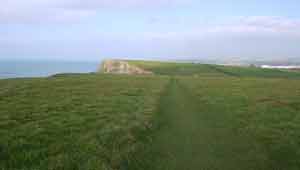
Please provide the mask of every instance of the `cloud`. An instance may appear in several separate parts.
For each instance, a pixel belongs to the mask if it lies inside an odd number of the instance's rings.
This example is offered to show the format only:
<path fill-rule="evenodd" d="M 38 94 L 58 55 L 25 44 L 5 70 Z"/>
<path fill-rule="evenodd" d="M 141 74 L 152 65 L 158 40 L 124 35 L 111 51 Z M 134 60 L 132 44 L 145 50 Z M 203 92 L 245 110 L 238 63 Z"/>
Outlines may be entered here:
<path fill-rule="evenodd" d="M 76 21 L 86 17 L 89 17 L 95 15 L 95 11 L 91 10 L 77 9 L 78 10 L 60 8 L 56 7 L 57 1 L 41 0 L 40 1 L 34 0 L 25 1 L 17 0 L 12 0 L 10 1 L 1 2 L 0 11 L 0 23 L 17 24 L 22 23 L 20 24 L 35 23 L 47 23 L 56 22 L 54 23 L 69 22 Z"/>
<path fill-rule="evenodd" d="M 291 19 L 283 17 L 261 16 L 254 16 L 250 17 L 239 17 L 239 19 L 233 23 L 217 26 L 209 31 L 215 33 L 219 32 L 238 33 L 245 33 L 243 34 L 251 33 L 264 34 L 268 33 L 279 34 L 283 34 L 300 35 L 300 20 L 298 19 Z"/>
<path fill-rule="evenodd" d="M 257 16 L 253 17 L 239 17 L 226 23 L 212 26 L 196 26 L 183 31 L 147 32 L 142 33 L 142 35 L 136 35 L 140 38 L 142 37 L 147 42 L 149 47 L 153 47 L 146 53 L 153 53 L 162 56 L 185 56 L 188 58 L 200 59 L 201 57 L 206 58 L 228 59 L 234 57 L 248 59 L 283 59 L 287 57 L 296 57 L 300 58 L 300 50 L 297 44 L 300 44 L 300 23 L 298 19 L 293 19 L 281 17 Z"/>
<path fill-rule="evenodd" d="M 183 27 L 175 22 L 172 25 L 164 24 L 167 20 L 151 22 L 155 25 L 150 28 L 138 28 L 133 31 L 129 29 L 131 24 L 124 25 L 126 29 L 119 27 L 113 31 L 99 30 L 97 26 L 83 28 L 79 27 L 31 27 L 23 29 L 19 27 L 14 29 L 8 26 L 0 28 L 0 56 L 46 56 L 50 57 L 55 56 L 70 56 L 80 58 L 84 58 L 83 56 L 94 56 L 96 60 L 99 56 L 112 57 L 143 57 L 147 58 L 159 57 L 163 58 L 172 57 L 178 58 L 182 56 L 189 59 L 216 57 L 225 59 L 228 57 L 252 58 L 252 59 L 265 57 L 271 59 L 289 57 L 296 57 L 300 58 L 300 49 L 298 45 L 300 42 L 300 23 L 299 19 L 294 19 L 281 17 L 259 16 L 251 17 L 239 17 L 229 20 L 224 20 L 223 24 L 207 25 L 197 23 L 197 19 L 193 19 L 193 23 L 189 23 Z M 64 18 L 71 20 L 73 16 L 78 16 L 78 14 L 73 14 L 73 11 L 96 11 L 93 9 L 80 8 L 82 9 L 60 8 L 55 7 L 56 10 L 71 11 L 69 14 L 67 12 Z M 55 13 L 61 14 L 64 12 L 60 11 Z M 58 28 L 54 32 L 52 28 Z M 82 16 L 91 15 L 87 13 Z M 42 12 L 48 13 L 44 9 Z"/>
<path fill-rule="evenodd" d="M 88 9 L 111 8 L 141 8 L 148 7 L 146 8 L 165 7 L 169 7 L 171 6 L 185 3 L 185 1 L 183 0 L 133 0 L 84 0 L 86 1 L 80 0 L 62 0 L 64 1 L 59 1 L 61 2 L 56 4 L 60 6 L 60 7 L 76 9 L 83 9 L 81 8 Z"/>
<path fill-rule="evenodd" d="M 205 38 L 228 37 L 233 37 L 237 36 L 242 37 L 271 37 L 275 38 L 278 37 L 300 37 L 300 19 L 292 19 L 283 17 L 265 16 L 253 16 L 251 17 L 238 17 L 232 20 L 227 20 L 227 22 L 223 24 L 210 25 L 208 26 L 201 24 L 200 26 L 196 24 L 191 26 L 185 30 L 176 31 L 173 30 L 157 32 L 144 32 L 142 36 L 149 39 L 201 39 Z"/>
<path fill-rule="evenodd" d="M 91 10 L 81 10 L 51 9 L 29 10 L 25 9 L 25 10 L 14 12 L 8 11 L 10 12 L 0 12 L 0 24 L 31 24 L 35 23 L 33 24 L 64 23 L 75 22 L 88 17 L 95 16 L 96 12 Z"/>
<path fill-rule="evenodd" d="M 52 22 L 63 22 L 74 21 L 89 17 L 96 15 L 97 11 L 101 11 L 103 9 L 136 9 L 143 8 L 150 9 L 162 7 L 169 7 L 183 3 L 186 1 L 180 0 L 119 0 L 25 0 L 0 0 L 0 23 L 29 23 Z"/>

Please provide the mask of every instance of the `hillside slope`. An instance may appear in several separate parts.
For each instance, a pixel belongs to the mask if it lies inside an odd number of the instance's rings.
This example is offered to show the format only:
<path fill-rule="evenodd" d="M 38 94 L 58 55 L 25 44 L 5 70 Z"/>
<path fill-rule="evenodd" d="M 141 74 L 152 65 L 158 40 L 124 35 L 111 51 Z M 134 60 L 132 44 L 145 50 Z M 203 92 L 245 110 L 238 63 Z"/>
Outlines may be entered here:
<path fill-rule="evenodd" d="M 269 79 L 225 77 L 216 78 L 212 77 L 195 78 L 186 76 L 172 78 L 160 102 L 159 117 L 155 118 L 159 125 L 159 130 L 152 133 L 152 139 L 148 145 L 137 154 L 133 155 L 127 170 L 170 170 L 180 170 L 184 169 L 195 170 L 201 169 L 216 170 L 257 170 L 283 170 L 287 169 L 292 170 L 298 170 L 300 167 L 300 143 L 298 142 L 300 137 L 300 106 L 300 93 L 299 80 L 267 78 Z"/>
<path fill-rule="evenodd" d="M 300 72 L 292 72 L 288 70 L 268 69 L 259 68 L 255 67 L 247 67 L 229 66 L 215 65 L 207 64 L 185 63 L 168 62 L 146 61 L 126 61 L 129 63 L 143 69 L 148 70 L 158 75 L 177 75 L 186 76 L 217 77 L 227 76 L 234 77 L 250 77 L 273 78 L 289 78 L 300 79 Z"/>
<path fill-rule="evenodd" d="M 149 76 L 103 75 L 90 74 L 70 75 L 66 74 L 48 78 L 36 78 L 0 80 L 0 170 L 57 170 L 61 169 L 68 170 L 79 170 L 83 169 L 98 170 L 113 170 L 120 169 L 122 162 L 128 158 L 128 155 L 133 153 L 144 144 L 141 136 L 151 129 L 151 124 L 155 116 L 159 99 L 169 79 L 158 77 Z"/>
<path fill-rule="evenodd" d="M 183 169 L 196 170 L 200 169 L 245 170 L 255 169 L 260 170 L 298 170 L 300 166 L 300 125 L 300 86 L 299 73 L 295 74 L 278 70 L 268 70 L 256 68 L 227 67 L 223 66 L 186 63 L 176 63 L 133 61 L 123 61 L 128 64 L 117 64 L 116 68 L 122 68 L 121 76 L 118 69 L 112 74 L 61 74 L 46 78 L 9 79 L 0 81 L 0 170 L 58 169 L 71 170 L 90 169 L 121 170 L 154 170 Z M 144 74 L 131 76 L 126 74 L 136 74 L 131 68 L 151 71 L 153 75 Z"/>

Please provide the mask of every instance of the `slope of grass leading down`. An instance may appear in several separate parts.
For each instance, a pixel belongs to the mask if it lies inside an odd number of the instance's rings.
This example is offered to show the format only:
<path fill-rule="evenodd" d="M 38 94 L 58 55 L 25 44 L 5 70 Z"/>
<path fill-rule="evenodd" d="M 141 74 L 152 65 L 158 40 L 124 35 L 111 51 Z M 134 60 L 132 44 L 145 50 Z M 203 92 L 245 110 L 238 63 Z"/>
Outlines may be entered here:
<path fill-rule="evenodd" d="M 84 75 L 64 75 L 48 78 L 20 79 L 0 80 L 0 170 L 75 170 L 82 170 L 86 169 L 93 170 L 102 170 L 119 169 L 123 160 L 126 160 L 129 154 L 134 152 L 143 145 L 140 139 L 141 134 L 145 133 L 151 126 L 152 119 L 154 117 L 158 99 L 168 79 L 157 77 L 94 75 L 82 74 Z"/>
<path fill-rule="evenodd" d="M 46 78 L 33 78 L 0 80 L 0 170 L 79 170 L 83 169 L 96 170 L 212 170 L 300 170 L 300 80 L 296 73 L 268 70 L 268 74 L 263 69 L 253 68 L 234 68 L 221 66 L 190 64 L 129 61 L 141 67 L 152 71 L 156 75 L 142 75 L 76 74 L 70 75 L 64 74 Z"/>
<path fill-rule="evenodd" d="M 240 169 L 247 170 L 271 170 L 275 169 L 282 170 L 288 169 L 295 170 L 299 168 L 300 145 L 299 141 L 300 137 L 300 107 L 300 88 L 298 87 L 299 81 L 290 81 L 288 87 L 285 80 L 279 79 L 253 79 L 221 78 L 196 78 L 179 77 L 172 80 L 168 87 L 168 91 L 161 100 L 160 115 L 161 115 L 157 121 L 161 125 L 158 131 L 153 134 L 153 140 L 134 160 L 127 169 L 164 170 L 170 169 L 175 170 L 179 170 L 183 169 L 190 170 L 202 169 L 213 170 L 236 170 Z M 293 91 L 298 91 L 298 94 L 294 94 Z M 279 90 L 285 87 L 285 91 Z"/>

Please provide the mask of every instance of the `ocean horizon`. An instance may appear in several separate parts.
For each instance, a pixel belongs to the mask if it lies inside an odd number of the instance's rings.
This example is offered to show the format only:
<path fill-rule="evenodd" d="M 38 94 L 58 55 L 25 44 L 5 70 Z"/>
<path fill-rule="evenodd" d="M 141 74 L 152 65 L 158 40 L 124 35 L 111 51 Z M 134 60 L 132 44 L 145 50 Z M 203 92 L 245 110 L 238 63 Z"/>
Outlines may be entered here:
<path fill-rule="evenodd" d="M 99 60 L 98 62 L 94 61 L 74 61 L 52 60 L 0 60 L 0 79 L 15 78 L 38 77 L 46 77 L 57 74 L 64 73 L 86 73 L 95 72 L 99 69 L 101 61 Z"/>

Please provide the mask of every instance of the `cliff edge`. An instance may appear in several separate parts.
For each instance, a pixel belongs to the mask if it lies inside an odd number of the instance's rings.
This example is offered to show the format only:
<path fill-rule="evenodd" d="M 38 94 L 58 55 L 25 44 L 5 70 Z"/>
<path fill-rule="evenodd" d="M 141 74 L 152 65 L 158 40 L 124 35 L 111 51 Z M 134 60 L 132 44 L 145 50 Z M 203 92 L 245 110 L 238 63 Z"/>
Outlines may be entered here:
<path fill-rule="evenodd" d="M 120 60 L 107 60 L 103 61 L 101 70 L 99 71 L 104 73 L 121 74 L 154 74 L 150 71 L 148 71 L 133 65 L 130 65 L 128 62 Z"/>

